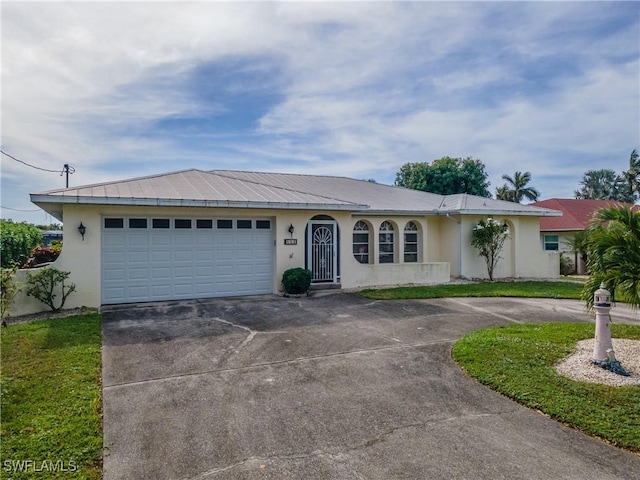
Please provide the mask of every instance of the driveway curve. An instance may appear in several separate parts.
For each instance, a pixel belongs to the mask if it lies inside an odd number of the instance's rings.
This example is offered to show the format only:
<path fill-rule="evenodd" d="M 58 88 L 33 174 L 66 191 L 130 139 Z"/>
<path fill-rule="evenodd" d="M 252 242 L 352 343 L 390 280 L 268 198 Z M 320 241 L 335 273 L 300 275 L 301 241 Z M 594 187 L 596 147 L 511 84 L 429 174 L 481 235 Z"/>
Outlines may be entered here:
<path fill-rule="evenodd" d="M 396 301 L 370 301 L 348 293 L 319 294 L 298 299 L 269 296 L 109 307 L 103 311 L 104 479 L 475 479 L 636 479 L 640 468 L 640 457 L 607 445 L 523 407 L 477 383 L 458 368 L 449 355 L 452 343 L 471 330 L 516 322 L 593 321 L 578 301 L 511 299 L 451 299 Z M 640 324 L 639 315 L 623 309 L 613 309 L 615 321 Z"/>

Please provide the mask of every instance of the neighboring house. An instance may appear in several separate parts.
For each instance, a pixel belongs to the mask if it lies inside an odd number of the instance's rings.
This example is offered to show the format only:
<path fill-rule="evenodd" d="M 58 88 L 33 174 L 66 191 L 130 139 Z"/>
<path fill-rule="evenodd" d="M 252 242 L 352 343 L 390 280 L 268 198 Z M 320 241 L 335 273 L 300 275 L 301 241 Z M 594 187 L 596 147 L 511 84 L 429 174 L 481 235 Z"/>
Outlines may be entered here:
<path fill-rule="evenodd" d="M 63 230 L 48 230 L 46 231 L 42 231 L 43 236 L 43 240 L 42 242 L 43 246 L 48 247 L 52 245 L 52 241 L 56 240 L 62 242 L 63 238 Z"/>
<path fill-rule="evenodd" d="M 283 271 L 293 267 L 306 267 L 312 271 L 314 286 L 351 289 L 363 287 L 450 282 L 450 277 L 487 278 L 486 265 L 470 244 L 472 229 L 480 219 L 489 216 L 508 224 L 511 237 L 505 244 L 495 277 L 558 277 L 558 259 L 545 254 L 538 243 L 540 218 L 560 214 L 547 209 L 463 194 L 445 196 L 341 177 L 226 171 L 203 171 L 194 169 L 147 177 L 31 194 L 31 201 L 64 223 L 65 245 L 56 267 L 70 272 L 78 290 L 69 299 L 69 307 L 181 299 L 279 293 Z M 87 227 L 82 237 L 77 227 Z"/>
<path fill-rule="evenodd" d="M 562 252 L 570 254 L 578 274 L 585 274 L 586 266 L 580 255 L 572 250 L 570 244 L 573 240 L 576 232 L 586 230 L 593 215 L 599 209 L 613 205 L 620 205 L 620 202 L 609 200 L 585 199 L 567 199 L 554 198 L 529 204 L 534 207 L 551 209 L 563 212 L 561 217 L 540 217 L 540 242 L 544 251 L 549 252 Z M 630 207 L 634 205 L 621 203 Z"/>

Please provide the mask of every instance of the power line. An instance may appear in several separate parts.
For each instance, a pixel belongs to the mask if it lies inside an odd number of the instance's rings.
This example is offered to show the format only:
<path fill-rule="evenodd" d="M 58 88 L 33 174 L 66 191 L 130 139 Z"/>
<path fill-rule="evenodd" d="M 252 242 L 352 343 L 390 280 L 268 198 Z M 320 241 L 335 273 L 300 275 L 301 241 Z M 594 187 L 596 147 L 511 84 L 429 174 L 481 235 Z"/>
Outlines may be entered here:
<path fill-rule="evenodd" d="M 0 207 L 2 209 L 9 210 L 19 212 L 37 212 L 42 210 L 40 209 L 28 209 L 30 210 L 24 209 L 18 209 L 1 206 Z"/>
<path fill-rule="evenodd" d="M 58 170 L 52 170 L 39 167 L 35 166 L 23 161 L 18 159 L 7 153 L 1 150 L 0 151 L 1 153 L 6 156 L 18 162 L 35 169 L 47 172 L 58 173 L 62 173 Z M 65 165 L 65 166 L 68 172 L 68 165 Z M 63 173 L 66 171 L 64 170 L 61 172 Z"/>

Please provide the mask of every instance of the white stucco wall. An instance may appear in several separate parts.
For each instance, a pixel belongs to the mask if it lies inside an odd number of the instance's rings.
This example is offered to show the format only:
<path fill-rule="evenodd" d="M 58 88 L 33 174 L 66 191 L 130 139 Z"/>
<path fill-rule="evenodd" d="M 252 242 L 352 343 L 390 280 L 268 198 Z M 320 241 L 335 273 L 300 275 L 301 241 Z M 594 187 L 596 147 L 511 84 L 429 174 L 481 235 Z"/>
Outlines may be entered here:
<path fill-rule="evenodd" d="M 559 250 L 557 251 L 564 253 L 573 262 L 578 274 L 582 274 L 586 273 L 586 266 L 580 255 L 573 252 L 570 243 L 573 241 L 576 231 L 568 231 L 566 232 L 540 232 L 540 244 L 542 249 L 544 250 L 544 243 L 545 235 L 558 235 Z M 556 252 L 550 251 L 545 252 L 552 255 Z"/>
<path fill-rule="evenodd" d="M 539 241 L 539 218 L 524 216 L 507 218 L 495 215 L 496 220 L 500 222 L 506 220 L 510 228 L 510 240 L 506 242 L 494 274 L 494 278 L 559 278 L 559 263 L 558 254 L 543 251 Z M 473 228 L 483 216 L 464 216 L 463 221 L 463 244 L 462 267 L 463 275 L 473 278 L 488 278 L 487 268 L 484 258 L 478 256 L 476 249 L 471 246 L 471 237 Z"/>

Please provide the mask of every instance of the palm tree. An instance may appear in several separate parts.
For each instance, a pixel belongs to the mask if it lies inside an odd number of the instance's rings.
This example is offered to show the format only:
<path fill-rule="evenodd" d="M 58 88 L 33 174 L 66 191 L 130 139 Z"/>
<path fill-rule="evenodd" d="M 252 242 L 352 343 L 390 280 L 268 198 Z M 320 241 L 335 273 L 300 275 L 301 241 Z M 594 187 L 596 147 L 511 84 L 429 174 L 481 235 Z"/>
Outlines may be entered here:
<path fill-rule="evenodd" d="M 614 170 L 608 169 L 602 169 L 600 170 L 590 170 L 585 173 L 582 181 L 580 181 L 581 189 L 574 192 L 577 199 L 594 199 L 613 200 L 623 202 L 633 203 L 634 199 L 629 193 L 626 187 L 624 178 L 616 174 Z"/>
<path fill-rule="evenodd" d="M 531 172 L 515 172 L 513 178 L 506 174 L 501 177 L 507 182 L 505 184 L 497 189 L 497 198 L 501 200 L 505 200 L 520 203 L 524 197 L 532 201 L 536 201 L 540 195 L 540 192 L 536 189 L 527 185 L 531 180 Z"/>
<path fill-rule="evenodd" d="M 637 150 L 635 148 L 631 154 L 629 164 L 630 162 L 629 170 L 623 172 L 624 179 L 626 180 L 628 186 L 629 194 L 633 196 L 640 196 L 640 157 Z"/>
<path fill-rule="evenodd" d="M 589 307 L 593 306 L 593 295 L 596 289 L 602 284 L 620 300 L 625 302 L 635 309 L 640 308 L 640 210 L 629 206 L 620 205 L 603 208 L 597 212 L 587 232 L 586 246 L 587 254 L 587 265 L 590 276 L 583 289 L 582 296 Z"/>

